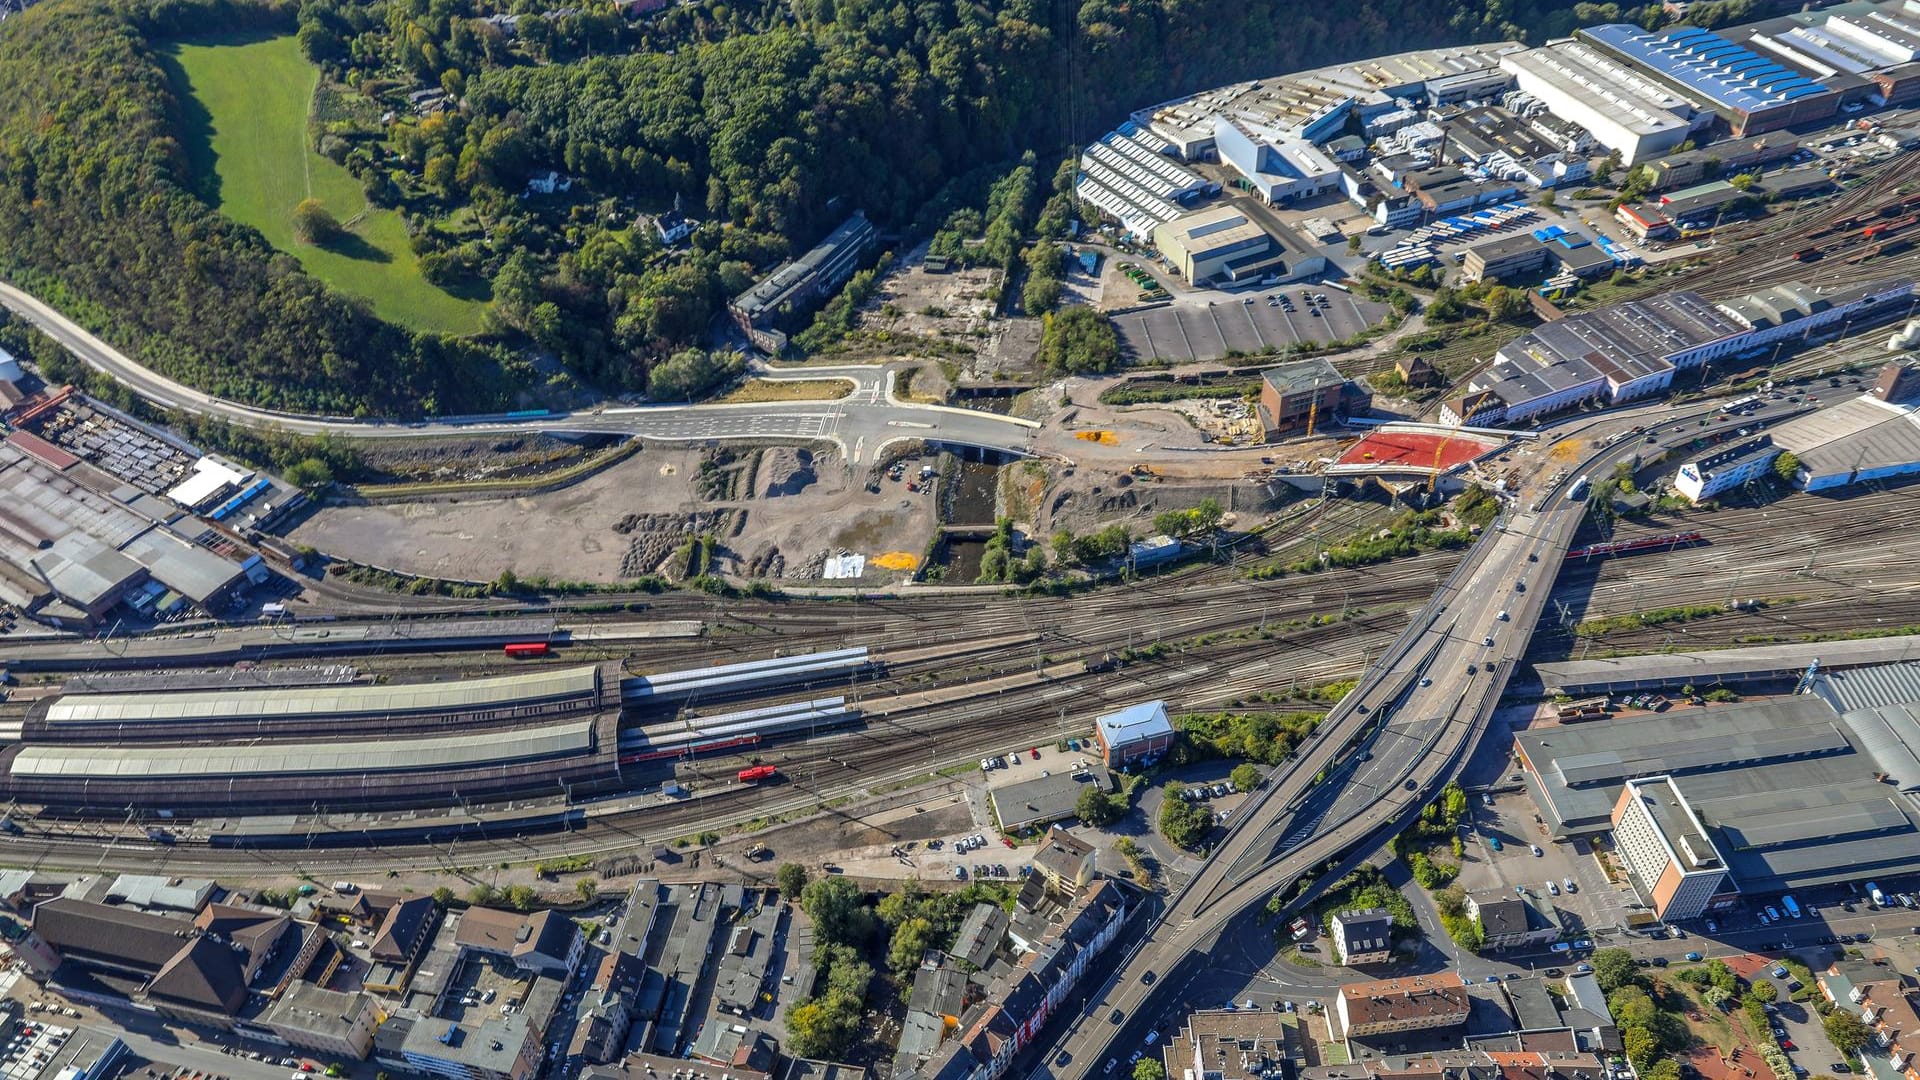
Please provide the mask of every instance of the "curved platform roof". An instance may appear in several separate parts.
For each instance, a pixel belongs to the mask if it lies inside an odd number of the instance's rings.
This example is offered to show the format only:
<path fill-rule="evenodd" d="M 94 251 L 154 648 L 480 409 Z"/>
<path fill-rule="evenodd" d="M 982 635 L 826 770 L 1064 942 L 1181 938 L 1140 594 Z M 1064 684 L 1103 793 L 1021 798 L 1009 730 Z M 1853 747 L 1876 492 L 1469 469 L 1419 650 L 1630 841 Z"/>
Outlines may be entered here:
<path fill-rule="evenodd" d="M 473 733 L 450 737 L 358 742 L 266 743 L 247 746 L 27 746 L 20 749 L 10 769 L 12 777 L 66 780 L 174 781 L 207 778 L 348 774 L 455 769 L 586 753 L 593 749 L 595 720 L 589 719 L 542 727 Z"/>
<path fill-rule="evenodd" d="M 49 705 L 45 717 L 50 724 L 75 723 L 111 724 L 370 715 L 467 711 L 519 703 L 593 694 L 598 688 L 598 668 L 592 665 L 478 679 L 422 684 L 318 686 L 291 689 L 194 691 L 178 693 L 81 694 L 60 697 Z"/>

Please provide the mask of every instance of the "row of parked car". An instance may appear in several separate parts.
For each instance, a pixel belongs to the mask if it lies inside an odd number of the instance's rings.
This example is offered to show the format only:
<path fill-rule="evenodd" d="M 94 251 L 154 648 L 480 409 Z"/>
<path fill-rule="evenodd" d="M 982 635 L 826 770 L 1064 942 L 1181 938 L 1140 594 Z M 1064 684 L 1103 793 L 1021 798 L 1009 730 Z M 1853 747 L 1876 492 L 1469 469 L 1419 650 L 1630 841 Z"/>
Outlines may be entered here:
<path fill-rule="evenodd" d="M 1208 785 L 1202 785 L 1182 790 L 1179 796 L 1186 802 L 1198 802 L 1237 793 L 1238 789 L 1230 780 Z"/>
<path fill-rule="evenodd" d="M 980 766 L 983 771 L 990 771 L 996 769 L 1010 767 L 1021 759 L 1021 754 L 1018 750 L 1005 755 L 995 755 L 981 759 Z M 1039 748 L 1035 747 L 1028 752 L 1033 760 L 1038 760 L 1040 756 Z M 1078 749 L 1078 743 L 1075 739 L 1074 748 Z"/>

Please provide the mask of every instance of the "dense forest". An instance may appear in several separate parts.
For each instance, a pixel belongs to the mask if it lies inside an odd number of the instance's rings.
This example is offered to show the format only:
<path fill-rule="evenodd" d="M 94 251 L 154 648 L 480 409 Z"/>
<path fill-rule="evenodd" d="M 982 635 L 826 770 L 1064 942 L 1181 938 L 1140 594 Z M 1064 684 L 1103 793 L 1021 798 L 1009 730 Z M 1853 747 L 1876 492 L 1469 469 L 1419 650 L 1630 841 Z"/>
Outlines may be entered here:
<path fill-rule="evenodd" d="M 496 406 L 532 376 L 518 357 L 530 343 L 604 389 L 644 388 L 650 368 L 702 341 L 728 295 L 859 207 L 889 231 L 938 228 L 954 206 L 1006 206 L 1000 179 L 1032 148 L 1022 184 L 1030 188 L 1075 146 L 1146 103 L 1229 80 L 1443 42 L 1563 32 L 1579 17 L 1622 15 L 1618 7 L 1539 0 L 1077 0 L 793 0 L 792 4 L 696 2 L 633 22 L 592 1 L 549 19 L 535 0 L 305 0 L 297 10 L 275 0 L 47 0 L 0 30 L 0 270 L 98 327 L 172 376 L 218 393 L 273 406 L 337 412 L 434 412 Z M 316 146 L 355 170 L 374 202 L 403 208 L 423 267 L 442 279 L 484 278 L 493 292 L 492 332 L 483 343 L 409 334 L 328 290 L 251 231 L 223 220 L 198 199 L 182 146 L 182 111 L 153 52 L 156 41 L 250 26 L 293 32 L 339 91 L 387 104 L 420 87 L 443 90 L 453 107 L 430 116 L 369 122 L 342 108 L 316 122 Z M 677 201 L 704 223 L 680 249 L 664 250 L 635 214 L 665 210 Z M 580 179 L 564 201 L 522 198 L 527 179 L 553 169 Z M 520 15 L 513 35 L 485 15 Z M 952 179 L 969 177 L 978 190 L 955 196 Z"/>
<path fill-rule="evenodd" d="M 457 410 L 495 402 L 505 384 L 501 356 L 469 342 L 416 337 L 383 322 L 321 286 L 253 233 L 226 220 L 189 192 L 187 169 L 178 136 L 180 111 L 149 43 L 156 36 L 222 19 L 229 26 L 284 22 L 291 12 L 269 7 L 166 4 L 124 11 L 90 0 L 54 0 L 0 24 L 0 268 L 10 279 L 61 306 L 172 377 L 223 395 L 278 407 L 343 413 Z"/>

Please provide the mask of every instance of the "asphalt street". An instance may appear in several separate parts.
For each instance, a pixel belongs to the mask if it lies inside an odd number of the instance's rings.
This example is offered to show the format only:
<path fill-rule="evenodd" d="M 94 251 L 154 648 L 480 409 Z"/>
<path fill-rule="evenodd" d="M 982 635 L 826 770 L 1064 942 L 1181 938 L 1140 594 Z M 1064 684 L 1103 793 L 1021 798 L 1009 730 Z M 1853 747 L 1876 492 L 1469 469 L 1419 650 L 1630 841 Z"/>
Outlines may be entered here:
<path fill-rule="evenodd" d="M 1077 1017 L 1034 1076 L 1101 1076 L 1108 1061 L 1139 1047 L 1166 1007 L 1186 1004 L 1185 989 L 1198 978 L 1196 957 L 1210 958 L 1229 924 L 1310 872 L 1326 883 L 1357 862 L 1346 853 L 1366 850 L 1425 802 L 1459 763 L 1471 757 L 1516 658 L 1523 655 L 1562 558 L 1586 507 L 1553 494 L 1534 511 L 1513 506 L 1475 547 L 1461 567 L 1321 727 L 1321 735 L 1266 791 L 1196 877 L 1170 904 L 1169 915 L 1139 941 L 1087 1012 Z M 1567 475 L 1602 474 L 1644 445 L 1623 439 L 1597 452 Z M 1676 424 L 1667 439 L 1684 444 L 1694 433 Z M 1345 745 L 1357 729 L 1369 733 L 1350 752 Z M 1371 714 L 1370 726 L 1355 722 Z"/>
<path fill-rule="evenodd" d="M 610 407 L 567 414 L 535 417 L 480 416 L 411 421 L 304 415 L 261 410 L 202 393 L 149 370 L 33 296 L 0 283 L 0 303 L 36 326 L 95 369 L 113 377 L 147 400 L 167 408 L 221 418 L 240 426 L 277 429 L 298 434 L 367 438 L 412 438 L 544 432 L 568 434 L 622 434 L 665 443 L 734 439 L 824 440 L 839 445 L 852 465 L 873 460 L 888 442 L 915 439 L 1017 454 L 1029 454 L 1034 422 L 991 413 L 904 401 L 894 396 L 894 371 L 882 365 L 818 367 L 764 373 L 774 381 L 842 378 L 853 384 L 849 395 L 833 401 Z"/>

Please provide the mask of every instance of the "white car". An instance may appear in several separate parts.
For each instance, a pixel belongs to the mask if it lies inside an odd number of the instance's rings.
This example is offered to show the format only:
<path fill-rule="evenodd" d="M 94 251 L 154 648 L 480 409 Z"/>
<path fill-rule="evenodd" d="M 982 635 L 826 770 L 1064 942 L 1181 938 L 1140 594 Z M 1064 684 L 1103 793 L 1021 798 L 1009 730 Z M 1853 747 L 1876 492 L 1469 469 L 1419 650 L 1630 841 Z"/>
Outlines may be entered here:
<path fill-rule="evenodd" d="M 1536 844 L 1530 845 L 1531 852 L 1534 856 L 1539 857 L 1543 855 L 1542 849 Z"/>

